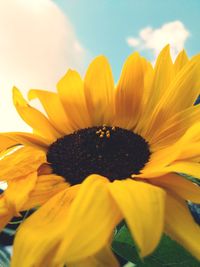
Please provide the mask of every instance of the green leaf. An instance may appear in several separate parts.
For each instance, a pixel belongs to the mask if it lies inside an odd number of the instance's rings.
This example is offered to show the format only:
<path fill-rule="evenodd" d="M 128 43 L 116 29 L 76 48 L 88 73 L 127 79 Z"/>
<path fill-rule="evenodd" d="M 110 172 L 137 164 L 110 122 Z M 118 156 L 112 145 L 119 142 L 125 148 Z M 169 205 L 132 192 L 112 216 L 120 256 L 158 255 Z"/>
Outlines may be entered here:
<path fill-rule="evenodd" d="M 143 263 L 136 266 L 141 267 L 145 266 L 148 267 L 162 267 L 166 266 L 183 267 L 198 267 L 200 266 L 200 262 L 194 258 L 194 257 L 175 241 L 169 238 L 168 236 L 164 235 L 158 247 L 153 254 L 145 258 Z"/>
<path fill-rule="evenodd" d="M 5 228 L 1 231 L 4 232 L 6 234 L 10 235 L 11 236 L 15 235 L 16 230 L 14 230 L 9 228 Z"/>
<path fill-rule="evenodd" d="M 138 249 L 134 242 L 126 225 L 125 224 L 119 229 L 119 226 L 117 231 L 115 234 L 114 239 L 112 243 L 112 248 L 114 252 L 123 258 L 133 263 L 141 263 L 141 260 L 138 253 Z"/>
<path fill-rule="evenodd" d="M 113 251 L 120 256 L 128 261 L 134 263 L 138 267 L 165 267 L 169 266 L 178 267 L 200 267 L 200 262 L 194 258 L 194 257 L 175 241 L 169 238 L 168 236 L 164 235 L 160 242 L 159 246 L 157 248 L 154 253 L 149 256 L 142 259 L 140 258 L 137 247 L 134 242 L 126 225 L 123 225 L 116 233 L 112 245 Z"/>
<path fill-rule="evenodd" d="M 8 252 L 1 246 L 0 247 L 0 267 L 9 267 L 10 265 L 10 256 Z"/>

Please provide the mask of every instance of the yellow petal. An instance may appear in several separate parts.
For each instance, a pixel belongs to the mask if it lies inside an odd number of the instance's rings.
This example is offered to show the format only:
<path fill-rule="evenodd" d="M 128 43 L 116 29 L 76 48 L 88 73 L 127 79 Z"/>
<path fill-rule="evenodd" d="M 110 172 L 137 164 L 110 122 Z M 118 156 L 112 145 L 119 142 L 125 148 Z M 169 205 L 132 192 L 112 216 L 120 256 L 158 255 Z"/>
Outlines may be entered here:
<path fill-rule="evenodd" d="M 149 100 L 151 96 L 152 90 L 152 85 L 154 76 L 154 72 L 152 64 L 145 59 L 146 58 L 141 57 L 142 62 L 143 66 L 144 78 L 144 86 L 142 100 L 142 109 L 143 107 L 142 113 L 145 111 L 146 109 L 147 103 Z M 143 115 L 144 114 L 142 114 L 139 119 L 138 123 L 143 119 Z M 137 123 L 136 127 L 136 129 L 138 125 Z"/>
<path fill-rule="evenodd" d="M 146 123 L 143 133 L 146 136 L 151 137 L 155 130 L 164 122 L 169 118 L 173 116 L 177 113 L 192 106 L 196 100 L 200 92 L 200 55 L 193 57 L 191 61 L 189 62 L 181 69 L 162 96 L 159 102 L 153 110 L 148 107 L 149 112 L 148 115 L 151 114 L 148 118 L 148 126 Z"/>
<path fill-rule="evenodd" d="M 69 210 L 69 208 L 77 192 L 77 187 L 71 187 L 71 188 L 64 190 L 53 197 L 44 205 L 28 218 L 26 220 L 20 227 L 15 238 L 14 243 L 14 249 L 11 264 L 12 267 L 29 267 L 33 266 L 42 267 L 47 266 L 51 267 L 58 266 L 63 266 L 65 262 L 62 262 L 62 265 L 51 263 L 54 259 L 54 254 L 56 253 L 58 244 L 63 238 L 67 238 L 64 231 Z"/>
<path fill-rule="evenodd" d="M 157 59 L 156 64 L 154 70 L 154 78 L 152 86 L 152 94 L 150 99 L 149 100 L 152 105 L 152 109 L 154 107 L 157 102 L 158 104 L 158 102 L 174 77 L 174 72 L 173 63 L 170 54 L 170 46 L 168 45 L 163 48 L 163 49 L 160 53 Z"/>
<path fill-rule="evenodd" d="M 115 104 L 116 116 L 114 124 L 117 126 L 124 128 L 131 129 L 134 127 L 138 120 L 139 116 L 141 112 L 143 98 L 144 80 L 144 71 L 143 60 L 138 53 L 133 53 L 126 61 L 123 67 L 120 79 L 117 86 L 115 98 Z"/>
<path fill-rule="evenodd" d="M 181 159 L 184 152 L 185 150 L 187 153 L 187 149 L 189 145 L 197 143 L 200 141 L 200 123 L 198 122 L 193 125 L 189 128 L 181 138 L 175 144 L 152 153 L 152 154 L 149 161 L 139 175 L 134 176 L 148 178 L 156 176 L 160 176 L 175 170 L 171 166 L 175 163 L 172 163 Z M 191 157 L 188 153 L 188 159 Z M 197 158 L 198 156 L 194 154 Z M 191 156 L 193 155 L 192 153 Z"/>
<path fill-rule="evenodd" d="M 151 94 L 148 100 L 148 104 L 147 104 L 145 112 L 142 119 L 142 120 L 138 123 L 142 125 L 146 125 L 144 126 L 141 132 L 143 136 L 147 136 L 149 135 L 149 131 L 151 128 L 152 121 L 151 120 L 151 115 L 153 110 L 157 104 L 158 103 L 174 77 L 174 67 L 171 59 L 170 52 L 170 48 L 168 44 L 160 53 L 157 59 L 154 71 L 154 76 L 152 84 Z M 142 127 L 139 125 L 138 128 Z"/>
<path fill-rule="evenodd" d="M 198 114 L 196 118 L 197 122 L 193 121 L 193 125 L 192 122 L 192 116 L 190 117 L 192 126 L 187 130 L 175 144 L 171 146 L 172 150 L 174 147 L 174 152 L 176 152 L 172 155 L 172 159 L 171 162 L 173 161 L 182 159 L 187 158 L 189 159 L 194 157 L 198 157 L 198 152 L 200 148 L 199 144 L 200 140 L 200 124 L 197 120 L 198 116 Z M 173 135 L 173 133 L 170 135 L 164 140 L 163 140 L 157 144 L 153 145 L 150 145 L 156 150 L 161 144 L 161 147 L 164 143 L 167 138 L 169 143 L 171 142 L 170 137 L 171 135 L 172 137 L 172 142 L 174 137 L 177 138 L 177 135 L 181 133 L 181 129 L 179 132 L 177 129 L 177 134 Z M 191 148 L 196 145 L 196 148 L 192 152 L 190 148 Z M 163 149 L 162 150 L 170 150 L 170 146 L 169 148 Z M 195 113 L 193 113 L 194 117 L 195 120 Z M 187 123 L 187 119 L 185 123 L 186 125 Z M 196 111 L 198 112 L 198 108 Z M 168 164 L 170 163 L 169 161 Z"/>
<path fill-rule="evenodd" d="M 28 199 L 31 192 L 34 188 L 37 180 L 37 174 L 38 173 L 35 172 L 31 173 L 25 177 L 17 180 L 13 180 L 9 182 L 8 183 L 8 188 L 4 191 L 4 195 L 6 200 L 6 202 L 9 208 L 15 212 L 15 214 L 18 214 L 22 207 L 26 202 Z"/>
<path fill-rule="evenodd" d="M 150 140 L 151 145 L 152 145 L 157 149 L 161 149 L 159 148 L 164 147 L 173 143 L 179 139 L 186 131 L 187 130 L 197 122 L 200 121 L 200 109 L 198 105 L 196 106 L 192 106 L 178 113 L 174 116 L 172 117 L 164 123 L 163 123 L 162 127 L 159 127 L 159 130 L 154 132 L 151 137 Z"/>
<path fill-rule="evenodd" d="M 200 187 L 183 177 L 177 174 L 171 173 L 168 174 L 164 176 L 152 179 L 151 181 L 153 184 L 163 188 L 170 192 L 172 192 L 182 198 L 186 200 L 189 200 L 195 203 L 200 203 Z"/>
<path fill-rule="evenodd" d="M 0 219 L 2 215 L 7 213 L 7 206 L 4 195 L 2 192 L 0 195 L 0 215 L 1 213 Z"/>
<path fill-rule="evenodd" d="M 10 147 L 12 144 L 12 146 L 21 145 L 29 145 L 29 146 L 38 148 L 46 151 L 48 147 L 50 144 L 50 142 L 49 142 L 40 136 L 33 134 L 29 133 L 17 132 L 9 132 L 7 133 L 1 133 L 0 136 L 0 150 L 6 149 Z"/>
<path fill-rule="evenodd" d="M 69 70 L 63 78 L 58 82 L 57 87 L 58 92 L 59 96 L 69 120 L 73 127 L 73 128 L 77 130 L 82 128 L 86 128 L 90 126 L 91 126 L 91 124 L 88 112 L 86 105 L 85 97 L 84 93 L 83 82 L 79 74 L 75 71 Z"/>
<path fill-rule="evenodd" d="M 197 122 L 191 126 L 185 133 L 182 137 L 179 142 L 183 144 L 193 143 L 198 142 L 200 141 L 200 122 Z"/>
<path fill-rule="evenodd" d="M 150 168 L 144 169 L 142 173 L 137 175 L 135 175 L 135 177 L 146 178 L 153 178 L 165 175 L 165 174 L 174 172 L 178 173 L 182 173 L 193 177 L 199 179 L 200 179 L 200 164 L 199 162 L 181 161 L 177 161 L 173 163 L 172 163 L 168 166 L 163 167 L 159 167 L 159 163 L 158 166 L 158 168 Z"/>
<path fill-rule="evenodd" d="M 148 102 L 151 95 L 152 86 L 154 75 L 154 70 L 152 64 L 145 59 L 146 58 L 141 57 L 143 66 L 144 76 L 144 86 L 143 99 L 143 103 L 145 106 L 146 107 L 147 102 Z"/>
<path fill-rule="evenodd" d="M 48 116 L 50 121 L 55 128 L 61 133 L 64 134 L 68 134 L 72 132 L 73 132 L 73 130 L 69 123 L 69 121 L 66 116 L 64 109 L 60 101 L 58 94 L 52 92 L 41 90 L 32 90 L 34 89 L 30 90 L 28 96 L 30 101 L 31 100 L 37 98 L 39 99 L 43 106 Z"/>
<path fill-rule="evenodd" d="M 92 125 L 101 125 L 106 124 L 110 125 L 113 120 L 114 104 L 113 99 L 114 101 L 114 83 L 112 73 L 108 62 L 106 58 L 102 56 L 99 56 L 91 63 L 87 71 L 84 82 L 84 87 L 87 105 L 91 119 L 92 119 Z"/>
<path fill-rule="evenodd" d="M 180 70 L 181 70 L 186 63 L 188 63 L 189 60 L 187 55 L 185 51 L 186 50 L 184 50 L 180 52 L 177 57 L 174 63 L 175 76 Z"/>
<path fill-rule="evenodd" d="M 184 202 L 186 201 L 181 201 L 172 197 L 172 196 L 168 195 L 166 199 L 166 217 L 165 215 L 166 225 L 165 230 L 166 232 L 171 238 L 176 240 L 180 245 L 184 247 L 192 254 L 198 259 L 200 260 L 200 228 L 195 222 L 190 213 L 186 203 Z"/>
<path fill-rule="evenodd" d="M 194 177 L 200 179 L 200 163 L 195 162 L 183 161 L 178 161 L 165 168 L 166 171 L 171 172 L 183 173 Z"/>
<path fill-rule="evenodd" d="M 81 260 L 96 253 L 104 247 L 109 241 L 115 227 L 119 222 L 121 218 L 121 214 L 118 209 L 118 208 L 110 196 L 107 186 L 108 181 L 105 179 L 97 175 L 92 175 L 85 180 L 82 185 L 80 190 L 69 211 L 66 232 L 67 238 L 63 240 L 56 258 L 57 259 L 63 258 L 64 262 L 73 262 Z"/>
<path fill-rule="evenodd" d="M 145 59 L 146 58 L 141 57 L 142 62 L 143 66 L 144 78 L 144 84 L 142 100 L 141 114 L 140 115 L 138 121 L 133 130 L 134 130 L 135 133 L 141 134 L 143 129 L 145 128 L 145 124 L 146 124 L 145 120 L 145 116 L 147 105 L 152 94 L 153 87 L 152 87 L 154 76 L 154 72 L 152 64 Z"/>
<path fill-rule="evenodd" d="M 95 175 L 86 179 L 82 185 L 70 187 L 52 198 L 36 212 L 23 223 L 17 234 L 14 245 L 14 254 L 12 263 L 12 267 L 18 266 L 23 267 L 34 266 L 43 267 L 45 262 L 49 262 L 49 266 L 59 266 L 67 262 L 73 262 L 80 261 L 95 254 L 104 247 L 108 243 L 114 227 L 122 217 L 112 200 L 106 186 L 106 180 Z"/>
<path fill-rule="evenodd" d="M 53 196 L 69 187 L 69 184 L 65 182 L 64 178 L 61 177 L 53 174 L 49 174 L 47 175 L 42 175 L 38 176 L 37 181 L 34 188 L 31 193 L 30 192 L 29 199 L 24 204 L 22 208 L 23 210 L 27 210 L 41 205 L 48 201 Z"/>
<path fill-rule="evenodd" d="M 45 116 L 39 111 L 36 109 L 30 106 L 23 97 L 19 90 L 15 87 L 13 89 L 13 98 L 14 104 L 18 112 L 22 119 L 44 138 L 49 140 L 53 142 L 53 141 L 59 137 L 60 137 L 60 135 Z"/>
<path fill-rule="evenodd" d="M 9 210 L 5 200 L 4 194 L 0 195 L 0 231 L 5 227 L 12 218 L 14 216 L 12 210 Z"/>
<path fill-rule="evenodd" d="M 149 177 L 149 174 L 154 173 L 156 173 L 162 169 L 166 166 L 167 166 L 178 158 L 180 154 L 181 149 L 181 145 L 177 144 L 174 145 L 169 147 L 167 147 L 165 148 L 152 153 L 150 157 L 149 161 L 144 167 L 141 171 L 141 174 L 135 175 L 137 177 L 145 177 L 145 178 Z"/>
<path fill-rule="evenodd" d="M 7 149 L 17 145 L 20 143 L 16 141 L 3 134 L 0 134 L 0 152 L 1 152 Z"/>
<path fill-rule="evenodd" d="M 0 160 L 0 180 L 4 181 L 4 180 L 8 181 L 26 176 L 31 173 L 37 171 L 37 170 L 42 163 L 46 162 L 46 153 L 40 150 L 34 148 L 28 147 L 24 147 L 20 148 L 16 151 Z"/>
<path fill-rule="evenodd" d="M 184 146 L 179 157 L 179 160 L 183 160 L 188 159 L 194 161 L 195 161 L 195 158 L 197 162 L 200 162 L 198 159 L 200 156 L 200 142 L 195 142 L 197 143 L 189 144 L 185 147 Z"/>
<path fill-rule="evenodd" d="M 113 198 L 114 198 L 122 213 L 139 248 L 141 256 L 145 256 L 151 253 L 155 249 L 159 242 L 162 235 L 163 230 L 164 216 L 164 208 L 165 194 L 163 190 L 159 188 L 142 182 L 137 182 L 129 179 L 124 181 L 115 181 L 109 185 L 109 188 Z M 155 229 L 155 224 L 156 226 L 156 232 Z"/>
<path fill-rule="evenodd" d="M 120 267 L 120 266 L 115 257 L 111 251 L 112 250 L 108 247 L 106 247 L 96 254 L 96 255 L 89 257 L 86 259 L 80 262 L 70 263 L 72 264 L 67 264 L 67 267 L 108 267 L 106 266 L 113 267 Z"/>

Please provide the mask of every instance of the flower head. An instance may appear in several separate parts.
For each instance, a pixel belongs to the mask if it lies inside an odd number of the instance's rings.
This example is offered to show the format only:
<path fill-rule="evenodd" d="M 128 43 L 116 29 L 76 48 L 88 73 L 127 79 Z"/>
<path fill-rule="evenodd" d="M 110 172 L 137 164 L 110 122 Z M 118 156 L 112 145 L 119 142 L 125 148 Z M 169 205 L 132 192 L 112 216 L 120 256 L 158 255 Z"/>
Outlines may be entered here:
<path fill-rule="evenodd" d="M 154 67 L 136 52 L 125 61 L 119 81 L 115 88 L 110 67 L 106 58 L 102 56 L 98 57 L 91 63 L 83 81 L 77 72 L 71 70 L 58 82 L 57 93 L 39 90 L 29 90 L 29 100 L 36 98 L 40 100 L 45 111 L 45 115 L 27 103 L 18 89 L 14 88 L 13 93 L 14 104 L 22 119 L 33 128 L 33 134 L 17 132 L 1 134 L 0 141 L 2 156 L 0 163 L 0 175 L 2 180 L 8 182 L 8 187 L 0 197 L 0 226 L 2 227 L 14 216 L 20 216 L 21 211 L 36 207 L 40 208 L 22 224 L 15 238 L 12 267 L 59 266 L 119 266 L 110 249 L 110 244 L 114 228 L 121 220 L 125 219 L 142 257 L 152 253 L 158 244 L 163 231 L 179 242 L 200 260 L 200 231 L 187 208 L 186 199 L 200 204 L 200 188 L 178 173 L 185 173 L 200 179 L 200 108 L 194 105 L 200 91 L 200 56 L 196 56 L 189 60 L 184 52 L 180 52 L 174 64 L 171 60 L 168 45 L 161 52 Z M 8 147 L 18 148 L 9 153 Z"/>

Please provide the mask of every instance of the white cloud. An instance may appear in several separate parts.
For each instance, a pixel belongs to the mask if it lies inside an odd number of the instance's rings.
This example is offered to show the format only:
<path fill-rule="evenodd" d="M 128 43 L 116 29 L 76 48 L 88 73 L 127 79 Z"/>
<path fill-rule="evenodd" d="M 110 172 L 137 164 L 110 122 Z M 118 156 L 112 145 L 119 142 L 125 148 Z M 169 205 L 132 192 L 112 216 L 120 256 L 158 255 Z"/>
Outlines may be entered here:
<path fill-rule="evenodd" d="M 0 1 L 0 131 L 7 131 L 16 130 L 21 131 L 30 129 L 21 121 L 12 105 L 11 96 L 11 90 L 14 84 L 25 92 L 30 88 L 35 88 L 54 89 L 57 81 L 65 72 L 69 67 L 77 69 L 82 72 L 85 66 L 87 57 L 87 53 L 78 40 L 71 24 L 58 7 L 50 0 L 8 0 L 4 1 Z"/>
<path fill-rule="evenodd" d="M 140 45 L 140 40 L 137 38 L 129 37 L 128 39 L 127 37 L 127 42 L 129 46 L 134 47 L 136 47 Z"/>
<path fill-rule="evenodd" d="M 178 52 L 180 52 L 184 47 L 185 42 L 189 36 L 189 31 L 187 30 L 182 22 L 177 20 L 178 21 L 175 21 L 163 24 L 160 28 L 153 29 L 152 27 L 147 27 L 141 30 L 138 37 L 128 37 L 126 41 L 130 47 L 132 47 L 136 48 L 140 50 L 151 50 L 153 53 L 155 58 L 157 57 L 160 51 L 166 44 L 170 44 L 171 48 L 171 54 L 173 59 L 177 56 Z"/>

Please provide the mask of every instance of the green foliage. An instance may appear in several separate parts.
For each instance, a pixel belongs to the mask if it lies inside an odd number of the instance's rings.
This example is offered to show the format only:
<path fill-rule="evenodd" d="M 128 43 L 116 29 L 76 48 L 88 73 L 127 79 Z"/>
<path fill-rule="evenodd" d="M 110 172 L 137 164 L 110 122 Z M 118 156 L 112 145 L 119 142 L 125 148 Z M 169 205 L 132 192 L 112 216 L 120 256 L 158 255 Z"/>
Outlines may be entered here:
<path fill-rule="evenodd" d="M 8 252 L 1 246 L 0 247 L 0 267 L 9 267 L 10 265 L 10 256 Z"/>
<path fill-rule="evenodd" d="M 10 236 L 14 236 L 16 231 L 12 229 L 8 228 L 5 228 L 1 231 L 3 232 Z"/>
<path fill-rule="evenodd" d="M 164 235 L 160 242 L 159 246 L 157 248 L 154 253 L 147 257 L 142 260 L 139 255 L 138 250 L 134 242 L 126 225 L 123 225 L 116 233 L 112 244 L 113 250 L 116 254 L 133 263 L 138 267 L 165 267 L 169 266 L 178 267 L 200 267 L 200 262 L 198 261 L 188 252 L 176 242 L 170 239 L 168 236 Z"/>
<path fill-rule="evenodd" d="M 127 227 L 125 226 L 127 225 L 123 225 L 119 230 L 119 227 L 115 235 L 112 245 L 113 251 L 120 256 L 128 261 L 132 262 L 133 263 L 140 263 L 141 261 L 139 256 L 138 251 L 135 245 Z"/>

